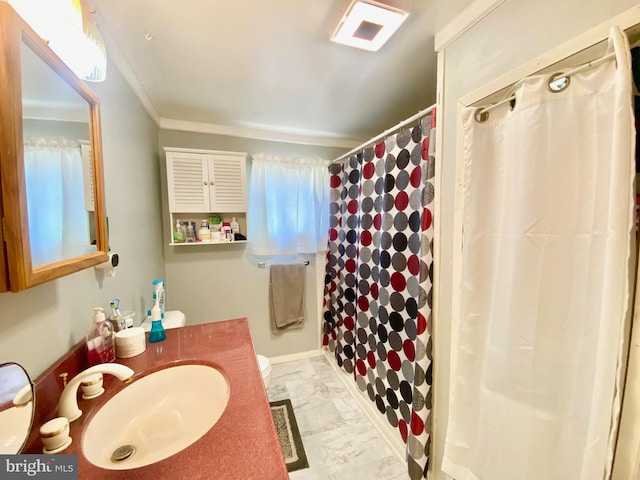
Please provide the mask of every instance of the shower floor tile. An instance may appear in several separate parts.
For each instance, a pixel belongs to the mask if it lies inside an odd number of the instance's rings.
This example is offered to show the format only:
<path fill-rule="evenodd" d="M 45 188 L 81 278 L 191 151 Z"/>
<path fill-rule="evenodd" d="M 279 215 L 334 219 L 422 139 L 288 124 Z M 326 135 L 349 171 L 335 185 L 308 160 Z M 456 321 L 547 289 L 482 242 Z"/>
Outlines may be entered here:
<path fill-rule="evenodd" d="M 360 480 L 364 479 L 381 480 L 408 480 L 406 463 L 397 458 L 384 441 L 376 427 L 370 422 L 358 403 L 347 390 L 324 356 L 273 365 L 271 383 L 267 391 L 270 402 L 290 397 L 310 467 L 290 473 L 290 480 Z"/>

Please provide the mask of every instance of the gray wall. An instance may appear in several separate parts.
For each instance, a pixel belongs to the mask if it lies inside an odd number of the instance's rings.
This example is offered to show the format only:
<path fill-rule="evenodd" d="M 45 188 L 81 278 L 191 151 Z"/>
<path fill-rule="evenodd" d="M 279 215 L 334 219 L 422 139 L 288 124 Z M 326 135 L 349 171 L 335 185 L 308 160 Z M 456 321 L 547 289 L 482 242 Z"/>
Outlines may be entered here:
<path fill-rule="evenodd" d="M 18 293 L 0 294 L 0 361 L 15 361 L 21 363 L 33 379 L 81 340 L 91 327 L 92 306 L 109 307 L 109 301 L 116 297 L 121 298 L 121 307 L 127 310 L 135 310 L 139 317 L 147 307 L 151 293 L 151 279 L 165 275 L 161 241 L 160 178 L 158 163 L 157 129 L 114 65 L 110 63 L 106 82 L 99 84 L 88 84 L 101 100 L 103 148 L 107 209 L 109 219 L 111 248 L 120 254 L 121 263 L 114 278 L 107 278 L 92 268 Z"/>
<path fill-rule="evenodd" d="M 456 153 L 456 107 L 458 99 L 476 90 L 489 82 L 618 14 L 638 4 L 636 0 L 567 0 L 560 2 L 552 0 L 509 0 L 493 11 L 445 49 L 443 106 L 438 116 L 438 127 L 442 129 L 444 135 L 440 166 L 442 175 L 441 194 L 442 209 L 440 213 L 441 231 L 440 244 L 441 248 L 439 285 L 440 293 L 435 342 L 437 355 L 435 395 L 436 420 L 434 469 L 436 480 L 444 480 L 445 476 L 440 470 L 445 438 L 450 374 L 452 298 L 453 229 Z"/>
<path fill-rule="evenodd" d="M 64 137 L 73 140 L 89 140 L 89 136 L 88 123 L 70 122 L 57 120 L 55 121 L 35 119 L 27 119 L 25 118 L 23 122 L 23 134 L 25 138 L 34 137 Z"/>
<path fill-rule="evenodd" d="M 306 316 L 303 328 L 287 331 L 281 334 L 273 334 L 269 327 L 268 285 L 269 281 L 269 269 L 260 269 L 246 254 L 247 244 L 183 246 L 170 246 L 167 199 L 163 192 L 163 205 L 165 228 L 164 235 L 167 294 L 167 309 L 176 309 L 185 313 L 188 325 L 241 317 L 247 317 L 257 352 L 269 356 L 287 355 L 317 349 L 319 345 L 321 295 L 323 284 L 325 256 L 321 255 L 304 257 L 311 261 L 306 270 L 305 297 Z M 250 155 L 262 152 L 276 155 L 332 159 L 343 153 L 344 149 L 327 148 L 233 137 L 166 130 L 160 130 L 159 147 L 177 147 L 246 152 Z M 165 153 L 161 151 L 160 157 L 164 186 L 166 183 Z"/>

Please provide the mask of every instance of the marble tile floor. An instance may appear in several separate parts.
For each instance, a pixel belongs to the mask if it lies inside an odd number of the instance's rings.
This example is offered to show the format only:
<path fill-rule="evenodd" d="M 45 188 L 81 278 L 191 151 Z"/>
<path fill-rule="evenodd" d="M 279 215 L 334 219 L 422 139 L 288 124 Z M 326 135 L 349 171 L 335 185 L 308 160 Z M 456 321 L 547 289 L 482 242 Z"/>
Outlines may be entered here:
<path fill-rule="evenodd" d="M 366 416 L 358 403 L 351 395 L 324 356 L 320 356 L 301 360 L 272 365 L 272 381 L 267 391 L 270 401 L 290 398 L 292 403 L 310 468 L 290 472 L 290 480 L 408 480 L 406 463 L 397 458 L 382 438 L 379 432 Z"/>

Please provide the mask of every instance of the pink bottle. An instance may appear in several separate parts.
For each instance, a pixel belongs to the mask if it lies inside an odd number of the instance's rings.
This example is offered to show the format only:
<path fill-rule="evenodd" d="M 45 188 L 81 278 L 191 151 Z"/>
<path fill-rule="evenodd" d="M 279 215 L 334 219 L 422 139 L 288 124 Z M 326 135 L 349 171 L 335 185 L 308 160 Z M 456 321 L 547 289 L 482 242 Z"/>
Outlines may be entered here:
<path fill-rule="evenodd" d="M 233 240 L 232 236 L 232 232 L 230 224 L 230 222 L 223 222 L 222 231 L 222 235 L 225 241 L 231 241 Z"/>

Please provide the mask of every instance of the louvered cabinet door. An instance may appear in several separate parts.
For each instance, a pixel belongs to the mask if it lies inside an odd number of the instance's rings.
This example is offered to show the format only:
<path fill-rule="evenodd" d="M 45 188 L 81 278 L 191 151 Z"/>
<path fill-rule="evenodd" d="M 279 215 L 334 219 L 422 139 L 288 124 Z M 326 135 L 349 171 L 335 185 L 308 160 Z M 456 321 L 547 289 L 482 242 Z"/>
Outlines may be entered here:
<path fill-rule="evenodd" d="M 209 156 L 209 168 L 211 211 L 220 213 L 235 212 L 246 212 L 246 155 L 232 154 L 214 154 Z"/>
<path fill-rule="evenodd" d="M 169 210 L 173 212 L 210 212 L 210 190 L 208 169 L 209 161 L 209 155 L 197 153 L 167 152 L 166 158 L 167 166 L 167 175 Z"/>

